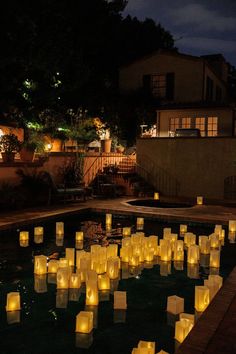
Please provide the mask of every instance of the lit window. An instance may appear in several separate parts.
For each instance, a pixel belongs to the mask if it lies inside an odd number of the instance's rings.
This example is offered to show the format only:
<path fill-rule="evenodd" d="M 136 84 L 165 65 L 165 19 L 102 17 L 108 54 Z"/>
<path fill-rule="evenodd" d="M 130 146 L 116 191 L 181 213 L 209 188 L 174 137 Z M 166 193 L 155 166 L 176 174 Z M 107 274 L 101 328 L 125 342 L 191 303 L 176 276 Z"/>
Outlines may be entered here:
<path fill-rule="evenodd" d="M 169 128 L 170 134 L 170 136 L 172 132 L 174 133 L 176 129 L 180 128 L 180 118 L 170 118 L 169 124 Z"/>
<path fill-rule="evenodd" d="M 208 117 L 207 131 L 207 135 L 210 136 L 217 136 L 218 134 L 218 117 Z"/>
<path fill-rule="evenodd" d="M 187 118 L 182 118 L 182 128 L 191 128 L 191 118 L 189 117 Z"/>
<path fill-rule="evenodd" d="M 166 75 L 151 75 L 151 88 L 153 96 L 163 98 L 167 97 L 166 96 Z"/>
<path fill-rule="evenodd" d="M 195 128 L 199 129 L 201 134 L 201 136 L 206 136 L 205 121 L 205 117 L 197 117 L 195 121 Z"/>

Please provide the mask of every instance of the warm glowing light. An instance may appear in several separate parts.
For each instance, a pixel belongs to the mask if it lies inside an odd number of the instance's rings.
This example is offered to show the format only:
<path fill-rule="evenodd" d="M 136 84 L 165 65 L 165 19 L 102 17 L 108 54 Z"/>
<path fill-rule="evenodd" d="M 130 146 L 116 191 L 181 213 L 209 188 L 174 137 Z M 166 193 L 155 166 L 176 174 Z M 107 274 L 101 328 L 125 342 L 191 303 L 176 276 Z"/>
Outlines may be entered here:
<path fill-rule="evenodd" d="M 159 194 L 160 193 L 156 192 L 154 194 L 154 200 L 159 200 Z"/>
<path fill-rule="evenodd" d="M 93 312 L 89 311 L 81 311 L 76 317 L 76 327 L 75 332 L 85 333 L 86 334 L 91 332 L 93 328 Z"/>
<path fill-rule="evenodd" d="M 209 289 L 205 286 L 195 286 L 195 308 L 198 312 L 202 312 L 205 311 L 205 310 L 209 304 L 210 300 L 209 293 Z"/>
<path fill-rule="evenodd" d="M 98 289 L 97 282 L 91 281 L 91 280 L 86 282 L 86 305 L 88 305 L 97 306 L 99 302 L 98 293 Z"/>
<path fill-rule="evenodd" d="M 75 241 L 78 242 L 83 241 L 84 237 L 84 235 L 83 231 L 78 231 L 76 232 Z"/>
<path fill-rule="evenodd" d="M 201 196 L 197 196 L 197 205 L 203 205 L 203 197 Z"/>
<path fill-rule="evenodd" d="M 169 312 L 176 315 L 177 314 L 184 312 L 184 298 L 179 297 L 175 295 L 171 296 L 168 296 L 167 301 L 167 312 Z"/>
<path fill-rule="evenodd" d="M 18 292 L 11 292 L 7 294 L 7 298 L 6 311 L 17 311 L 21 309 L 20 302 L 20 293 Z"/>
<path fill-rule="evenodd" d="M 57 260 L 50 260 L 50 262 L 48 264 L 48 273 L 52 273 L 53 274 L 57 273 L 57 272 L 59 265 L 59 261 Z"/>
<path fill-rule="evenodd" d="M 29 246 L 29 232 L 27 231 L 20 231 L 19 238 L 19 242 L 21 247 L 25 247 Z"/>
<path fill-rule="evenodd" d="M 114 309 L 127 309 L 126 292 L 124 291 L 114 291 Z"/>
<path fill-rule="evenodd" d="M 43 255 L 39 255 L 34 257 L 34 273 L 40 275 L 46 274 L 47 272 L 47 257 Z"/>
<path fill-rule="evenodd" d="M 184 318 L 179 321 L 178 320 L 175 324 L 175 338 L 178 342 L 182 343 L 189 333 L 193 327 L 193 326 L 190 320 Z"/>
<path fill-rule="evenodd" d="M 103 274 L 98 276 L 98 289 L 101 290 L 109 290 L 110 288 L 110 279 L 108 275 L 107 274 Z"/>
<path fill-rule="evenodd" d="M 63 236 L 64 234 L 64 223 L 62 222 L 56 222 L 56 235 L 58 235 Z"/>
<path fill-rule="evenodd" d="M 131 227 L 124 227 L 122 231 L 123 237 L 126 237 L 131 236 Z"/>

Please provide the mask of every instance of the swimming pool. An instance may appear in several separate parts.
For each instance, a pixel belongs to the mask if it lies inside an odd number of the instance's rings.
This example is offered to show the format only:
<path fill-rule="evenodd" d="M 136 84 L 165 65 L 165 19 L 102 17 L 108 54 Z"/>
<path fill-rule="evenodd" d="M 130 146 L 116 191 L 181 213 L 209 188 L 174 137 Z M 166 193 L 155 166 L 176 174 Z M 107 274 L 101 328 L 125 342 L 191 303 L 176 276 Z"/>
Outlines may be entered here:
<path fill-rule="evenodd" d="M 199 266 L 199 268 L 189 267 L 185 263 L 182 271 L 180 265 L 161 262 L 156 258 L 154 262 L 144 264 L 139 268 L 129 268 L 125 265 L 121 271 L 120 281 L 113 281 L 111 294 L 103 294 L 100 303 L 94 310 L 96 326 L 92 335 L 85 338 L 75 335 L 75 318 L 78 313 L 85 308 L 85 290 L 83 286 L 78 295 L 70 291 L 62 293 L 57 291 L 54 277 L 45 278 L 39 285 L 33 274 L 33 263 L 34 255 L 41 254 L 54 257 L 64 257 L 65 247 L 74 247 L 74 236 L 76 231 L 85 226 L 90 239 L 85 241 L 84 248 L 89 249 L 91 243 L 106 242 L 104 228 L 105 215 L 89 214 L 85 215 L 76 215 L 44 223 L 45 235 L 43 244 L 33 244 L 33 227 L 38 225 L 24 226 L 23 230 L 29 230 L 31 237 L 30 246 L 26 248 L 19 247 L 18 234 L 20 230 L 10 230 L 1 234 L 0 243 L 1 252 L 0 257 L 0 308 L 1 312 L 0 323 L 1 353 L 9 354 L 16 351 L 21 354 L 26 353 L 95 353 L 102 354 L 131 353 L 133 347 L 137 346 L 139 340 L 155 341 L 157 345 L 156 352 L 163 349 L 170 353 L 174 352 L 175 345 L 174 336 L 174 317 L 166 313 L 166 300 L 168 295 L 177 295 L 185 298 L 185 312 L 194 313 L 194 285 L 203 285 L 203 279 L 207 278 L 209 267 Z M 22 300 L 22 308 L 20 316 L 20 322 L 9 324 L 5 309 L 6 301 L 6 294 L 11 291 L 20 291 Z M 220 274 L 225 278 L 234 266 L 235 244 L 226 243 L 222 250 Z M 146 219 L 144 225 L 144 230 L 147 235 L 155 234 L 161 236 L 164 227 L 171 227 L 173 232 L 178 232 L 179 224 L 169 223 Z M 126 311 L 114 312 L 113 307 L 113 297 L 112 292 L 116 289 L 127 291 L 128 307 Z M 118 236 L 114 241 L 120 241 L 119 232 L 122 226 L 131 226 L 135 232 L 136 218 L 132 217 L 118 217 L 113 217 L 114 235 Z M 65 235 L 63 247 L 55 244 L 55 221 L 65 221 Z M 188 223 L 188 230 L 195 232 L 199 235 L 212 233 L 215 226 L 193 223 Z M 98 241 L 93 239 L 93 234 L 98 231 L 99 235 Z M 56 306 L 61 303 L 61 308 Z"/>

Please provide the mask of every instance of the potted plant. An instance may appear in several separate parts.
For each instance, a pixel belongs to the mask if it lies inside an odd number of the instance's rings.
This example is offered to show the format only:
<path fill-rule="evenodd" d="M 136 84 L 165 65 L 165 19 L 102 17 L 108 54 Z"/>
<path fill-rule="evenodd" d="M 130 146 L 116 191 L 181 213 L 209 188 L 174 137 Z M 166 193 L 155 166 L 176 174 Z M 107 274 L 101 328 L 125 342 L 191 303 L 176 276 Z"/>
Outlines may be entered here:
<path fill-rule="evenodd" d="M 25 140 L 21 143 L 20 152 L 20 156 L 22 161 L 27 162 L 31 162 L 33 161 L 35 156 L 35 151 L 40 152 L 44 151 L 44 142 L 43 138 L 39 135 L 35 133 L 31 132 L 26 140 Z"/>
<path fill-rule="evenodd" d="M 3 163 L 4 162 L 13 162 L 15 157 L 15 155 L 20 149 L 20 142 L 18 138 L 15 134 L 4 134 L 0 139 L 0 149 L 2 156 Z"/>

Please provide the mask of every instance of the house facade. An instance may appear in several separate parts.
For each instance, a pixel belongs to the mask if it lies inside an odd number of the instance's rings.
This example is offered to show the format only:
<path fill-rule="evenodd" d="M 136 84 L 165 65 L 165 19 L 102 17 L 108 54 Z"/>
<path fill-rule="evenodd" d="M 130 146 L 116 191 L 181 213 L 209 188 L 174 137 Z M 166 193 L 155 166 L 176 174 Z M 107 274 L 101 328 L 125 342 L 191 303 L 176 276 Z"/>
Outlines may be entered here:
<path fill-rule="evenodd" d="M 147 133 L 137 141 L 137 162 L 141 167 L 140 172 L 145 179 L 147 175 L 149 180 L 161 194 L 171 196 L 195 197 L 201 195 L 211 199 L 236 199 L 236 150 L 235 125 L 236 115 L 235 104 L 230 101 L 228 90 L 228 65 L 221 54 L 198 57 L 172 52 L 160 51 L 121 68 L 120 73 L 120 92 L 128 95 L 138 90 L 148 94 L 156 100 L 156 126 L 151 139 Z M 199 137 L 176 137 L 176 133 L 180 129 L 186 132 L 192 129 L 197 130 Z"/>

